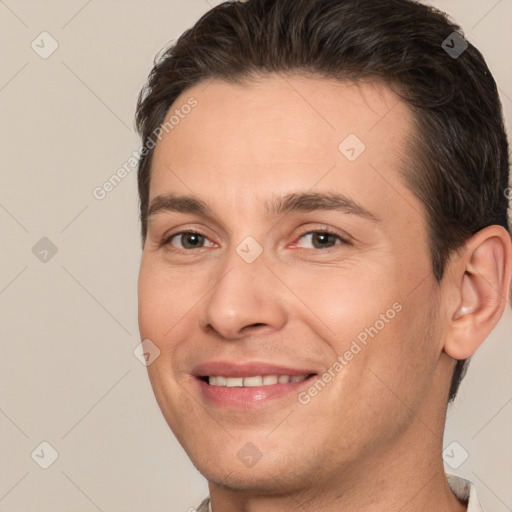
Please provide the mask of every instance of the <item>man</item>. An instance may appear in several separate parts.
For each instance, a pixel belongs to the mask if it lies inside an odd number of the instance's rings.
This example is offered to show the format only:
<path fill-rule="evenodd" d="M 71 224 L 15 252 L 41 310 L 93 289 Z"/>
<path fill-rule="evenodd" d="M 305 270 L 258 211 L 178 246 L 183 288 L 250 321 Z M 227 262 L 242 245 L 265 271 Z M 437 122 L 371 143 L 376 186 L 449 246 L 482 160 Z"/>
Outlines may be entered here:
<path fill-rule="evenodd" d="M 209 481 L 210 496 L 197 510 L 217 512 L 350 511 L 479 511 L 481 506 L 470 483 L 445 474 L 441 454 L 447 403 L 454 398 L 468 360 L 495 327 L 506 307 L 511 278 L 512 246 L 507 226 L 508 147 L 496 85 L 480 53 L 463 39 L 459 29 L 436 10 L 409 0 L 252 0 L 220 4 L 205 15 L 158 59 L 138 102 L 137 124 L 144 143 L 139 169 L 143 253 L 139 279 L 139 322 L 141 337 L 157 347 L 160 355 L 147 368 L 163 416 L 197 468 Z"/>

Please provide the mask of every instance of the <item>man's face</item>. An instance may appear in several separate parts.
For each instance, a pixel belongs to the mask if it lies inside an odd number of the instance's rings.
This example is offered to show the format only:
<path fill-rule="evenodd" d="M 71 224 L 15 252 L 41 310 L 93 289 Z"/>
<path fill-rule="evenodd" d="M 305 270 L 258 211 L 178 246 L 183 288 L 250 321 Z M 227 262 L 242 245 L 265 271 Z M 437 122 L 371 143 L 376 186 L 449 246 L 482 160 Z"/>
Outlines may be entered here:
<path fill-rule="evenodd" d="M 193 96 L 198 106 L 181 110 L 180 121 L 157 143 L 152 166 L 150 201 L 156 205 L 150 218 L 139 278 L 139 321 L 141 337 L 157 345 L 161 353 L 148 368 L 153 389 L 166 420 L 196 466 L 209 480 L 243 488 L 280 490 L 338 478 L 366 464 L 418 435 L 427 436 L 425 425 L 440 394 L 436 369 L 443 346 L 434 319 L 437 285 L 432 275 L 423 205 L 406 186 L 400 174 L 407 135 L 413 132 L 411 112 L 389 88 L 376 84 L 356 84 L 308 78 L 271 76 L 240 86 L 216 81 L 189 89 L 173 105 L 167 119 Z M 197 212 L 192 203 L 161 200 L 168 195 L 194 197 L 208 208 Z M 320 202 L 316 194 L 337 195 L 345 200 L 336 209 L 332 203 Z M 298 201 L 285 200 L 293 193 Z"/>

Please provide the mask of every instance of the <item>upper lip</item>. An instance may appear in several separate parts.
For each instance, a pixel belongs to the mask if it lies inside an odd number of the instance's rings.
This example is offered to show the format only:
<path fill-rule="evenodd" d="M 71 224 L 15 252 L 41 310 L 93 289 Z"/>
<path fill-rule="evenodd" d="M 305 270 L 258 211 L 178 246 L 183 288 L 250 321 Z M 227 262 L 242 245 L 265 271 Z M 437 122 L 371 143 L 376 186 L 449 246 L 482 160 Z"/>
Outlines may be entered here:
<path fill-rule="evenodd" d="M 212 361 L 197 365 L 191 372 L 196 377 L 214 376 L 235 377 L 248 377 L 252 376 L 279 375 L 297 376 L 315 374 L 316 372 L 310 368 L 294 368 L 287 366 L 261 362 L 246 362 Z"/>

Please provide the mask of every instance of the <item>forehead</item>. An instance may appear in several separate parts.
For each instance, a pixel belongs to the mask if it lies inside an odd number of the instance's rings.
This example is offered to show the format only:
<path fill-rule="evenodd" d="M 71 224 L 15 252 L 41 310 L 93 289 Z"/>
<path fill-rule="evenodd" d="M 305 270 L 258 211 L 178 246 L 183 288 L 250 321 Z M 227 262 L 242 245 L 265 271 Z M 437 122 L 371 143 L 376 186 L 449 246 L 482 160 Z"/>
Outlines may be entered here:
<path fill-rule="evenodd" d="M 226 197 L 230 192 L 246 197 L 261 197 L 270 190 L 277 192 L 292 188 L 309 189 L 318 186 L 326 188 L 348 188 L 353 195 L 363 196 L 373 188 L 378 174 L 383 174 L 390 184 L 400 186 L 399 170 L 406 151 L 406 140 L 413 130 L 412 114 L 408 106 L 387 86 L 379 82 L 353 82 L 287 75 L 268 75 L 239 84 L 215 80 L 197 85 L 185 91 L 174 103 L 166 117 L 168 132 L 164 131 L 155 149 L 153 160 L 150 197 L 172 191 L 214 196 L 216 191 Z M 357 191 L 350 183 L 358 181 Z"/>

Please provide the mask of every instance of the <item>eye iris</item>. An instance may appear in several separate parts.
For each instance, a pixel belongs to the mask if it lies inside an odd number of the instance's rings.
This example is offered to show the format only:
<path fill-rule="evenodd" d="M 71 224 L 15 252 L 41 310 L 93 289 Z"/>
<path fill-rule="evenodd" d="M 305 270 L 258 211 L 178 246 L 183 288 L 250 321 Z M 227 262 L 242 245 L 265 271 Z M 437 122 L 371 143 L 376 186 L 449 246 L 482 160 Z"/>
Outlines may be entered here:
<path fill-rule="evenodd" d="M 200 246 L 203 241 L 204 237 L 202 235 L 195 233 L 187 233 L 181 235 L 182 245 L 185 249 L 192 248 L 196 248 Z"/>
<path fill-rule="evenodd" d="M 336 236 L 329 233 L 312 233 L 312 241 L 315 248 L 325 248 L 329 246 L 335 245 L 336 241 Z M 330 242 L 334 242 L 331 245 Z M 318 240 L 319 244 L 316 243 Z"/>

